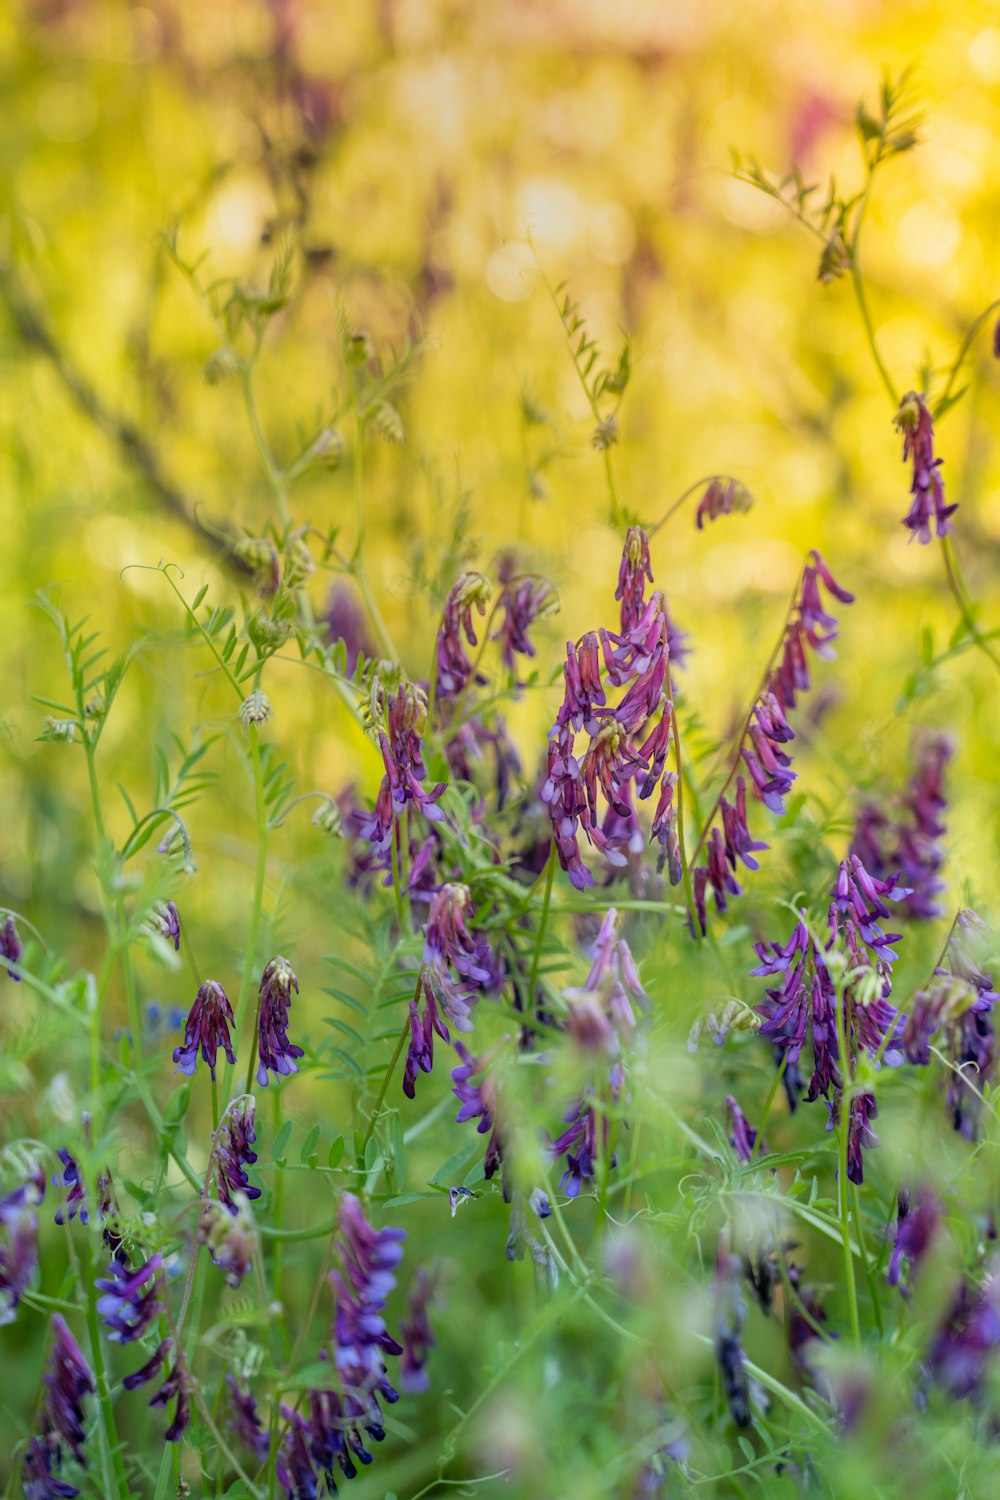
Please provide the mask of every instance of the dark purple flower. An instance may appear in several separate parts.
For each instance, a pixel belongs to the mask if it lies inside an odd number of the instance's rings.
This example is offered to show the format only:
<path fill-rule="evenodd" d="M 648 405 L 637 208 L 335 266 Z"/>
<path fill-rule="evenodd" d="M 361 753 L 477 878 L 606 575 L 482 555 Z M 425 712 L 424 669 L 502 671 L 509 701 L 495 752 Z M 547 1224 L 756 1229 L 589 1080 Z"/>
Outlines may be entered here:
<path fill-rule="evenodd" d="M 422 756 L 422 737 L 426 726 L 427 710 L 426 695 L 422 689 L 409 683 L 402 683 L 396 692 L 388 694 L 386 700 L 386 728 L 378 734 L 385 771 L 374 811 L 367 819 L 365 832 L 377 854 L 391 853 L 394 819 L 411 802 L 430 821 L 441 821 L 445 815 L 436 804 L 445 790 L 445 783 L 438 783 L 430 793 L 421 785 L 426 772 Z"/>
<path fill-rule="evenodd" d="M 163 1339 L 148 1361 L 137 1370 L 123 1378 L 123 1387 L 127 1390 L 136 1389 L 155 1378 L 162 1366 L 173 1344 L 172 1338 L 168 1337 Z"/>
<path fill-rule="evenodd" d="M 584 1183 L 593 1179 L 596 1167 L 597 1139 L 596 1116 L 593 1106 L 583 1100 L 571 1105 L 563 1118 L 569 1127 L 550 1144 L 549 1151 L 553 1161 L 565 1156 L 566 1166 L 559 1184 L 568 1198 L 578 1197 Z"/>
<path fill-rule="evenodd" d="M 487 1179 L 492 1178 L 503 1159 L 502 1141 L 496 1118 L 497 1101 L 495 1085 L 485 1058 L 474 1058 L 462 1044 L 456 1041 L 455 1048 L 461 1059 L 460 1065 L 452 1070 L 453 1092 L 460 1101 L 461 1107 L 455 1118 L 457 1123 L 464 1123 L 471 1119 L 478 1119 L 477 1132 L 481 1134 L 491 1132 L 484 1163 L 484 1174 Z M 478 1084 L 473 1081 L 477 1074 L 482 1076 Z"/>
<path fill-rule="evenodd" d="M 899 1285 L 903 1259 L 908 1262 L 910 1282 L 914 1277 L 921 1262 L 927 1253 L 936 1235 L 940 1219 L 939 1205 L 933 1193 L 927 1188 L 918 1189 L 915 1205 L 912 1201 L 908 1188 L 900 1188 L 897 1197 L 897 1216 L 894 1245 L 887 1273 L 889 1285 Z M 909 1295 L 907 1285 L 901 1285 L 902 1294 Z"/>
<path fill-rule="evenodd" d="M 556 850 L 561 865 L 576 888 L 582 890 L 593 884 L 593 876 L 583 861 L 578 838 L 579 821 L 587 807 L 581 770 L 574 752 L 574 738 L 572 726 L 568 722 L 557 727 L 555 738 L 549 739 L 547 776 L 541 791 L 541 799 L 549 813 Z"/>
<path fill-rule="evenodd" d="M 425 965 L 440 967 L 448 964 L 463 978 L 480 986 L 490 981 L 490 970 L 482 966 L 477 943 L 465 925 L 465 918 L 474 911 L 468 887 L 460 884 L 445 884 L 436 891 L 431 899 L 426 928 L 423 958 Z"/>
<path fill-rule="evenodd" d="M 299 993 L 298 980 L 286 958 L 276 956 L 270 960 L 263 972 L 260 985 L 258 1082 L 263 1088 L 268 1086 L 270 1072 L 277 1078 L 298 1072 L 297 1059 L 305 1055 L 302 1048 L 289 1042 L 287 1033 L 292 991 Z"/>
<path fill-rule="evenodd" d="M 30 1285 L 38 1259 L 38 1217 L 36 1211 L 44 1196 L 46 1183 L 44 1171 L 39 1167 L 17 1188 L 0 1201 L 0 1224 L 8 1242 L 0 1247 L 0 1327 L 12 1321 L 21 1298 Z"/>
<path fill-rule="evenodd" d="M 930 1375 L 954 1397 L 976 1399 L 982 1391 L 987 1373 L 1000 1347 L 1000 1269 L 995 1262 L 990 1268 L 980 1288 L 976 1291 L 964 1277 L 952 1299 L 948 1314 L 930 1350 L 926 1363 Z"/>
<path fill-rule="evenodd" d="M 194 1075 L 199 1049 L 214 1081 L 218 1049 L 223 1049 L 230 1064 L 235 1064 L 236 1060 L 231 1041 L 229 1027 L 234 1021 L 231 1005 L 221 985 L 211 979 L 201 985 L 186 1021 L 184 1044 L 174 1049 L 173 1059 L 177 1065 L 174 1072 L 181 1071 L 189 1076 Z"/>
<path fill-rule="evenodd" d="M 410 1039 L 404 1070 L 403 1089 L 408 1098 L 414 1098 L 418 1072 L 431 1073 L 433 1066 L 433 1042 L 435 1033 L 447 1044 L 451 1043 L 448 1020 L 460 1031 L 467 1032 L 473 1029 L 468 1006 L 476 997 L 454 982 L 443 969 L 432 967 L 424 969 L 422 986 L 424 1012 L 421 1016 L 417 998 L 411 999 L 409 1007 Z"/>
<path fill-rule="evenodd" d="M 396 1280 L 396 1269 L 402 1257 L 406 1231 L 396 1228 L 374 1229 L 365 1219 L 358 1199 L 346 1192 L 342 1197 L 339 1212 L 339 1267 L 329 1273 L 335 1296 L 334 1358 L 346 1399 L 345 1414 L 381 1437 L 379 1397 L 393 1404 L 399 1395 L 390 1383 L 383 1356 L 402 1354 L 402 1346 L 388 1333 L 383 1315 L 386 1302 Z"/>
<path fill-rule="evenodd" d="M 417 1272 L 408 1295 L 406 1316 L 400 1320 L 400 1332 L 403 1349 L 399 1370 L 400 1388 L 404 1394 L 413 1394 L 427 1390 L 430 1384 L 426 1366 L 429 1353 L 435 1342 L 428 1315 L 428 1306 L 435 1293 L 435 1278 L 422 1266 Z"/>
<path fill-rule="evenodd" d="M 472 663 L 466 653 L 463 638 L 471 647 L 478 644 L 473 622 L 473 610 L 483 617 L 492 594 L 492 586 L 485 576 L 476 572 L 466 572 L 461 575 L 450 591 L 445 606 L 436 644 L 437 677 L 436 682 L 436 702 L 445 703 L 455 700 L 465 687 L 472 672 Z"/>
<path fill-rule="evenodd" d="M 331 641 L 344 643 L 345 653 L 345 671 L 348 676 L 353 676 L 361 656 L 372 658 L 375 654 L 364 615 L 353 593 L 343 583 L 336 583 L 332 589 L 322 619 L 326 623 Z"/>
<path fill-rule="evenodd" d="M 110 1262 L 105 1278 L 95 1281 L 96 1290 L 102 1294 L 97 1303 L 97 1308 L 109 1330 L 108 1338 L 113 1342 L 132 1343 L 145 1335 L 165 1305 L 159 1300 L 162 1289 L 162 1255 L 156 1253 L 133 1271 L 115 1258 Z"/>
<path fill-rule="evenodd" d="M 88 1210 L 86 1206 L 86 1190 L 78 1164 L 65 1148 L 59 1148 L 56 1153 L 63 1164 L 64 1169 L 62 1173 L 53 1177 L 52 1182 L 54 1186 L 67 1188 L 68 1192 L 65 1207 L 58 1210 L 55 1216 L 55 1224 L 62 1225 L 67 1219 L 71 1220 L 79 1214 L 80 1222 L 86 1225 L 88 1221 Z"/>
<path fill-rule="evenodd" d="M 847 1156 L 847 1178 L 860 1187 L 864 1180 L 863 1150 L 875 1148 L 878 1144 L 878 1138 L 871 1126 L 878 1113 L 875 1096 L 868 1091 L 855 1093 L 851 1098 L 848 1114 Z M 830 1114 L 826 1130 L 832 1131 L 839 1125 L 843 1094 L 838 1090 L 827 1104 Z"/>
<path fill-rule="evenodd" d="M 696 511 L 696 528 L 702 530 L 706 520 L 713 521 L 721 516 L 749 511 L 753 503 L 752 495 L 739 481 L 731 477 L 718 476 L 712 479 L 703 493 Z"/>
<path fill-rule="evenodd" d="M 503 620 L 493 639 L 502 641 L 502 659 L 507 670 L 513 675 L 517 670 L 516 655 L 535 657 L 535 648 L 527 633 L 536 620 L 558 611 L 559 601 L 553 585 L 545 578 L 532 574 L 503 580 L 505 586 L 499 603 L 505 614 Z"/>
<path fill-rule="evenodd" d="M 0 956 L 10 963 L 19 964 L 23 951 L 23 946 L 16 928 L 13 916 L 8 913 L 0 933 Z M 8 977 L 18 982 L 21 976 L 12 973 L 10 969 L 3 966 Z"/>
<path fill-rule="evenodd" d="M 241 1193 L 248 1199 L 255 1200 L 261 1196 L 261 1190 L 251 1184 L 244 1167 L 257 1162 L 257 1155 L 252 1149 L 255 1139 L 255 1103 L 252 1095 L 244 1095 L 230 1104 L 220 1123 L 215 1142 L 216 1182 L 219 1202 L 234 1216 L 239 1212 L 233 1195 Z"/>
<path fill-rule="evenodd" d="M 953 745 L 945 735 L 927 738 L 921 747 L 917 767 L 904 801 L 907 816 L 898 829 L 898 841 L 891 863 L 899 868 L 902 883 L 911 889 L 905 906 L 911 916 L 925 921 L 940 917 L 942 910 L 938 897 L 945 886 L 939 875 L 945 857 L 939 843 L 946 830 L 941 817 L 947 804 L 943 789 L 944 770 L 953 754 Z"/>
<path fill-rule="evenodd" d="M 277 1480 L 286 1493 L 290 1500 L 315 1500 L 319 1493 L 319 1479 L 311 1460 L 308 1441 L 309 1429 L 305 1419 L 294 1409 L 282 1403 L 279 1413 L 287 1424 L 280 1438 L 276 1467 Z"/>
<path fill-rule="evenodd" d="M 683 866 L 679 841 L 677 812 L 674 803 L 674 793 L 678 779 L 675 772 L 669 771 L 662 776 L 659 797 L 652 824 L 651 837 L 659 843 L 660 849 L 657 858 L 657 872 L 662 874 L 663 866 L 667 866 L 669 882 L 673 887 L 683 880 Z"/>
<path fill-rule="evenodd" d="M 158 902 L 150 912 L 148 921 L 151 930 L 173 944 L 175 951 L 179 951 L 181 930 L 179 916 L 175 903 L 171 901 L 166 903 Z"/>
<path fill-rule="evenodd" d="M 903 436 L 903 461 L 912 461 L 911 508 L 902 522 L 924 545 L 931 541 L 931 522 L 935 523 L 938 538 L 943 537 L 953 529 L 949 517 L 958 509 L 958 505 L 945 506 L 943 483 L 940 472 L 942 460 L 934 455 L 933 424 L 930 412 L 921 396 L 912 390 L 904 396 L 893 423 Z"/>
<path fill-rule="evenodd" d="M 262 1426 L 258 1413 L 257 1403 L 249 1389 L 245 1394 L 232 1374 L 227 1373 L 226 1378 L 231 1400 L 228 1424 L 251 1454 L 257 1464 L 263 1466 L 267 1461 L 270 1449 L 268 1431 Z"/>
<path fill-rule="evenodd" d="M 190 1379 L 179 1355 L 168 1373 L 163 1385 L 148 1403 L 150 1407 L 166 1407 L 171 1401 L 175 1402 L 173 1418 L 164 1433 L 165 1441 L 177 1442 L 190 1423 L 191 1412 L 190 1391 Z"/>
<path fill-rule="evenodd" d="M 96 1393 L 95 1378 L 61 1314 L 54 1313 L 51 1321 L 54 1343 L 43 1381 L 45 1388 L 43 1415 L 49 1431 L 58 1443 L 64 1443 L 78 1462 L 84 1464 L 83 1446 L 85 1437 L 83 1396 Z"/>
<path fill-rule="evenodd" d="M 947 1103 L 952 1115 L 954 1128 L 965 1138 L 971 1141 L 979 1137 L 983 1105 L 979 1097 L 984 1091 L 984 1084 L 993 1085 L 996 1073 L 997 1046 L 991 1011 L 968 1010 L 948 1027 L 948 1050 L 955 1067 L 949 1076 Z"/>
<path fill-rule="evenodd" d="M 643 614 L 645 581 L 653 582 L 648 536 L 641 527 L 633 526 L 628 529 L 623 550 L 615 599 L 621 603 L 621 629 L 623 634 L 632 629 Z"/>
<path fill-rule="evenodd" d="M 58 1470 L 61 1460 L 61 1450 L 57 1441 L 51 1433 L 44 1432 L 41 1436 L 34 1436 L 26 1448 L 22 1464 L 22 1481 L 24 1500 L 71 1500 L 80 1494 L 79 1489 L 58 1477 Z"/>
<path fill-rule="evenodd" d="M 752 1161 L 758 1134 L 757 1130 L 750 1126 L 738 1103 L 734 1097 L 730 1095 L 725 1099 L 729 1128 L 729 1141 L 737 1157 L 747 1165 Z"/>
<path fill-rule="evenodd" d="M 749 1387 L 741 1341 L 745 1310 L 739 1282 L 740 1259 L 731 1253 L 727 1231 L 720 1233 L 716 1262 L 715 1307 L 715 1353 L 721 1377 L 723 1390 L 732 1419 L 736 1426 L 744 1429 L 750 1427 L 752 1419 L 749 1401 Z"/>

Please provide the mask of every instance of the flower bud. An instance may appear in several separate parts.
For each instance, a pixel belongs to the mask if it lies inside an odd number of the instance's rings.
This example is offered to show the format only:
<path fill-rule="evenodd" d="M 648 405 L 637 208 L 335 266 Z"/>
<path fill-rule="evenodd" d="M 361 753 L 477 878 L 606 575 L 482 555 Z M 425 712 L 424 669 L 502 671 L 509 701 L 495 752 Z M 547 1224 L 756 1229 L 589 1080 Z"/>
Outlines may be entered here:
<path fill-rule="evenodd" d="M 260 726 L 269 722 L 272 716 L 272 709 L 269 699 L 258 689 L 249 695 L 242 704 L 240 710 L 240 718 L 245 726 L 255 725 Z"/>

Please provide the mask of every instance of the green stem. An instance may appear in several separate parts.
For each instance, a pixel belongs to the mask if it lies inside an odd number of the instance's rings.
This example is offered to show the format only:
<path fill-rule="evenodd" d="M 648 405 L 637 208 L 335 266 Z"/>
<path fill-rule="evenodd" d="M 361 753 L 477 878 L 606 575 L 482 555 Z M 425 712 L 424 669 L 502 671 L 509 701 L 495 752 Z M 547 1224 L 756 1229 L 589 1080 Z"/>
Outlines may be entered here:
<path fill-rule="evenodd" d="M 242 366 L 242 382 L 245 405 L 251 431 L 269 481 L 274 492 L 283 531 L 287 534 L 290 523 L 290 512 L 284 472 L 276 460 L 261 426 L 253 388 L 253 371 L 261 345 L 262 339 L 259 333 L 253 356 Z"/>
<path fill-rule="evenodd" d="M 751 1156 L 751 1160 L 763 1154 L 764 1131 L 769 1119 L 774 1100 L 786 1070 L 788 1059 L 787 1049 L 783 1054 L 781 1063 L 776 1071 L 767 1096 L 757 1129 L 757 1136 Z"/>
<path fill-rule="evenodd" d="M 668 652 L 665 675 L 674 763 L 677 780 L 676 789 L 677 831 L 682 870 L 682 875 L 692 934 L 697 944 L 702 941 L 703 935 L 695 907 L 690 868 L 686 855 L 684 825 L 683 790 L 684 781 L 679 730 L 675 706 Z"/>
<path fill-rule="evenodd" d="M 961 616 L 966 629 L 978 648 L 985 654 L 995 667 L 1000 671 L 1000 658 L 979 629 L 972 614 L 970 604 L 959 575 L 957 556 L 953 548 L 950 535 L 940 536 L 942 556 L 949 588 L 955 599 Z"/>
<path fill-rule="evenodd" d="M 860 1320 L 850 1234 L 847 1165 L 851 1093 L 852 1085 L 844 1009 L 847 1000 L 842 985 L 838 984 L 836 996 L 836 1021 L 839 1056 L 843 1075 L 841 1089 L 838 1128 L 838 1212 L 843 1250 L 852 1335 L 855 1343 L 860 1345 Z"/>
<path fill-rule="evenodd" d="M 550 841 L 545 876 L 545 883 L 542 908 L 536 940 L 533 951 L 525 1004 L 529 1012 L 533 1010 L 535 990 L 537 983 L 541 957 L 550 909 L 556 861 L 555 839 Z"/>
<path fill-rule="evenodd" d="M 257 857 L 247 946 L 235 1013 L 234 1033 L 238 1045 L 242 1042 L 244 1023 L 254 979 L 257 947 L 260 933 L 269 834 L 259 742 L 259 729 L 252 723 L 248 728 L 250 758 L 254 784 L 256 822 L 257 826 Z M 223 1094 L 228 1097 L 234 1065 L 226 1063 Z"/>
<path fill-rule="evenodd" d="M 854 1206 L 856 1234 L 868 1285 L 876 1323 L 880 1337 L 884 1337 L 884 1325 L 878 1284 L 867 1249 L 863 1231 L 859 1187 L 852 1183 L 852 1194 Z"/>
<path fill-rule="evenodd" d="M 384 654 L 389 660 L 397 663 L 400 659 L 385 624 L 368 580 L 364 555 L 364 545 L 366 533 L 363 482 L 364 440 L 364 419 L 359 413 L 355 402 L 356 437 L 354 459 L 354 482 L 356 537 L 355 549 L 351 564 L 351 569 Z"/>
<path fill-rule="evenodd" d="M 363 1155 L 374 1132 L 380 1111 L 384 1102 L 391 1079 L 407 1041 L 410 1031 L 409 1015 L 407 1015 L 395 1049 L 384 1074 L 377 1098 L 371 1115 L 363 1142 L 362 1151 Z M 419 1003 L 424 973 L 422 965 L 417 978 L 413 1000 L 415 1004 Z"/>

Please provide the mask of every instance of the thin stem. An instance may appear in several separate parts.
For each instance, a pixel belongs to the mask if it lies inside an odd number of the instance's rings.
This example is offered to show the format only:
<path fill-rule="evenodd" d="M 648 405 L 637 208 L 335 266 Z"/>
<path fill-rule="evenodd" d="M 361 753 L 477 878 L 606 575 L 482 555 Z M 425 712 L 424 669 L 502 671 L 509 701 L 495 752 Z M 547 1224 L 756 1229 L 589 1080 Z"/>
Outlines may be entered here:
<path fill-rule="evenodd" d="M 534 1007 L 534 998 L 544 940 L 550 909 L 556 861 L 555 840 L 551 840 L 546 866 L 542 908 L 536 940 L 533 951 L 526 1000 L 526 1005 L 529 1010 Z"/>
<path fill-rule="evenodd" d="M 935 407 L 935 418 L 947 406 L 953 386 L 975 336 L 985 320 L 1000 307 L 1000 298 L 990 303 L 975 319 L 967 331 L 951 369 L 945 388 Z"/>
<path fill-rule="evenodd" d="M 364 555 L 364 545 L 366 533 L 363 482 L 364 440 L 364 417 L 359 413 L 356 397 L 354 407 L 356 431 L 354 458 L 354 482 L 356 537 L 355 549 L 351 563 L 351 570 L 385 656 L 396 663 L 400 659 L 385 624 L 368 580 Z"/>
<path fill-rule="evenodd" d="M 957 558 L 952 545 L 950 535 L 940 536 L 942 557 L 944 564 L 948 586 L 954 597 L 966 629 L 978 648 L 983 651 L 996 668 L 1000 671 L 1000 658 L 979 629 L 972 614 L 970 605 L 958 573 Z"/>
<path fill-rule="evenodd" d="M 851 1094 L 850 1057 L 848 1052 L 847 1031 L 844 1012 L 846 997 L 842 986 L 838 984 L 836 996 L 836 1023 L 839 1055 L 843 1072 L 838 1127 L 839 1164 L 838 1169 L 838 1211 L 843 1247 L 852 1336 L 856 1344 L 860 1342 L 860 1320 L 853 1261 L 849 1219 L 847 1166 Z"/>
<path fill-rule="evenodd" d="M 788 1061 L 788 1054 L 787 1049 L 783 1054 L 781 1064 L 777 1069 L 765 1101 L 764 1108 L 757 1129 L 757 1136 L 751 1156 L 751 1161 L 763 1153 L 764 1131 L 769 1119 L 774 1100 L 786 1070 Z"/>
<path fill-rule="evenodd" d="M 253 982 L 257 947 L 260 931 L 267 858 L 268 838 L 269 832 L 265 799 L 258 726 L 251 723 L 248 727 L 250 758 L 254 785 L 257 832 L 257 857 L 248 938 L 235 1015 L 235 1037 L 239 1043 L 243 1038 L 243 1027 Z M 223 1094 L 228 1094 L 234 1065 L 226 1063 Z"/>
<path fill-rule="evenodd" d="M 683 795 L 683 773 L 680 738 L 669 661 L 669 651 L 666 651 L 665 676 L 676 779 L 677 831 L 682 870 L 682 876 L 692 932 L 697 943 L 702 940 L 701 925 L 697 917 L 691 880 L 691 873 L 685 846 Z"/>
<path fill-rule="evenodd" d="M 881 1304 L 877 1281 L 866 1246 L 862 1223 L 860 1193 L 857 1184 L 852 1183 L 852 1194 L 854 1206 L 856 1235 L 867 1280 L 876 1323 L 880 1337 L 884 1337 L 884 1327 Z"/>
<path fill-rule="evenodd" d="M 409 1015 L 407 1015 L 395 1049 L 384 1075 L 363 1141 L 362 1156 L 372 1136 L 393 1074 L 407 1041 L 410 1031 Z M 413 1001 L 414 1005 L 419 1002 L 423 982 L 424 968 L 421 966 L 416 983 Z"/>
<path fill-rule="evenodd" d="M 284 471 L 277 462 L 261 426 L 253 388 L 253 372 L 262 341 L 262 333 L 258 332 L 256 344 L 252 358 L 243 364 L 241 373 L 244 398 L 250 428 L 269 481 L 274 492 L 283 531 L 286 535 L 290 525 L 290 512 Z"/>
<path fill-rule="evenodd" d="M 731 481 L 736 483 L 740 482 L 736 476 L 722 473 L 714 473 L 702 477 L 691 484 L 681 494 L 668 508 L 658 521 L 651 527 L 646 528 L 647 536 L 651 539 L 672 517 L 696 491 L 717 481 Z"/>

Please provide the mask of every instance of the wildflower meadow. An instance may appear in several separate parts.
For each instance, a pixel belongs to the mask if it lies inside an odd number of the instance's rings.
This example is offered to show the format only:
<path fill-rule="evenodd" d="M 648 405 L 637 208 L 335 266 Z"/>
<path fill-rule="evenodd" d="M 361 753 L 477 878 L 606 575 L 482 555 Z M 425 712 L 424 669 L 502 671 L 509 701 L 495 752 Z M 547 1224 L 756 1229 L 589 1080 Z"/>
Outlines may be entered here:
<path fill-rule="evenodd" d="M 989 7 L 621 4 L 329 4 L 324 0 L 19 0 L 0 21 L 7 118 L 0 125 L 0 465 L 4 544 L 0 893 L 0 1478 L 3 1496 L 407 1500 L 454 1495 L 546 1500 L 737 1495 L 986 1500 L 998 1492 L 1000 1421 L 998 718 L 1000 695 L 1000 285 L 994 189 L 1000 154 L 1000 33 Z"/>

